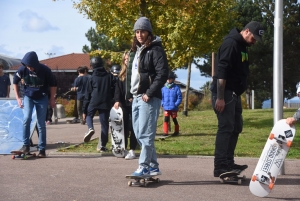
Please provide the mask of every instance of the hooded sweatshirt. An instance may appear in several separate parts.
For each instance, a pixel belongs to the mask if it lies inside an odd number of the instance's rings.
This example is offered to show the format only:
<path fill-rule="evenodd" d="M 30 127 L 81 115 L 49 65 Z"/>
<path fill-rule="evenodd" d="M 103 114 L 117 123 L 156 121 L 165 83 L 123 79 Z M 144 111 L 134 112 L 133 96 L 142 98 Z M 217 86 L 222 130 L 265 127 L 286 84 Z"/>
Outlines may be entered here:
<path fill-rule="evenodd" d="M 225 90 L 229 90 L 235 92 L 236 95 L 241 95 L 247 88 L 247 78 L 249 74 L 249 67 L 247 46 L 249 46 L 241 35 L 239 30 L 235 28 L 230 31 L 230 32 L 225 38 L 218 52 L 217 61 L 218 59 L 217 66 L 213 78 L 213 82 L 211 86 L 211 90 L 213 93 L 217 93 L 217 79 L 222 79 L 226 80 Z"/>
<path fill-rule="evenodd" d="M 112 74 L 107 72 L 104 67 L 99 67 L 94 69 L 93 73 L 89 78 L 87 85 L 86 91 L 83 104 L 83 110 L 86 115 L 88 107 L 89 107 L 93 109 L 105 109 L 109 110 L 111 108 L 112 92 L 114 85 L 113 80 L 113 76 Z"/>
<path fill-rule="evenodd" d="M 23 66 L 20 67 L 15 74 L 13 80 L 13 84 L 19 85 L 18 84 L 23 78 L 25 83 L 24 88 L 24 96 L 26 96 L 32 98 L 32 99 L 37 100 L 46 96 L 48 96 L 49 91 L 49 87 L 55 87 L 56 83 L 52 73 L 51 69 L 44 65 L 40 63 L 39 62 L 37 54 L 33 51 L 26 53 L 21 62 Z M 34 71 L 32 72 L 25 66 L 33 67 Z"/>

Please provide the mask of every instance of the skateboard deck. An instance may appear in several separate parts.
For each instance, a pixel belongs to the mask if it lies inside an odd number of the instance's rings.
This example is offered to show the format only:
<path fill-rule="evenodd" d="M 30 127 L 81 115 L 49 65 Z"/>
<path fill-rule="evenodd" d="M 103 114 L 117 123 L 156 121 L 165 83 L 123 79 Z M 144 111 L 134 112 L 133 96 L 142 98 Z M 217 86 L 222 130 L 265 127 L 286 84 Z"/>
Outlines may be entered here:
<path fill-rule="evenodd" d="M 165 136 L 161 135 L 157 135 L 156 134 L 155 139 L 161 140 L 160 141 L 164 140 L 172 135 Z"/>
<path fill-rule="evenodd" d="M 150 182 L 154 182 L 159 183 L 160 181 L 160 179 L 158 178 L 153 178 L 157 175 L 153 176 L 152 175 L 146 176 L 137 176 L 127 175 L 124 177 L 128 179 L 132 179 L 135 181 L 128 181 L 128 186 L 140 186 L 147 187 L 148 183 Z"/>
<path fill-rule="evenodd" d="M 124 158 L 125 156 L 125 146 L 124 131 L 123 112 L 121 108 L 115 109 L 113 106 L 112 109 L 110 111 L 110 126 L 111 130 L 112 148 L 112 152 L 116 157 L 120 158 Z"/>
<path fill-rule="evenodd" d="M 265 197 L 270 193 L 274 186 L 276 180 L 284 161 L 289 150 L 295 135 L 295 127 L 293 126 L 291 127 L 287 124 L 285 118 L 277 122 L 272 129 L 268 139 L 265 145 L 254 172 L 250 182 L 249 187 L 251 193 L 259 197 Z"/>
<path fill-rule="evenodd" d="M 26 160 L 27 159 L 32 157 L 36 157 L 36 154 L 35 153 L 31 154 L 30 152 L 26 153 L 19 151 L 12 151 L 10 152 L 12 155 L 12 159 L 14 159 L 18 158 Z"/>
<path fill-rule="evenodd" d="M 234 171 L 228 172 L 226 172 L 222 174 L 219 176 L 220 180 L 220 183 L 236 183 L 240 185 L 242 184 L 242 182 L 246 180 L 246 176 L 245 175 L 241 176 L 243 177 L 239 176 L 243 171 L 235 170 Z"/>

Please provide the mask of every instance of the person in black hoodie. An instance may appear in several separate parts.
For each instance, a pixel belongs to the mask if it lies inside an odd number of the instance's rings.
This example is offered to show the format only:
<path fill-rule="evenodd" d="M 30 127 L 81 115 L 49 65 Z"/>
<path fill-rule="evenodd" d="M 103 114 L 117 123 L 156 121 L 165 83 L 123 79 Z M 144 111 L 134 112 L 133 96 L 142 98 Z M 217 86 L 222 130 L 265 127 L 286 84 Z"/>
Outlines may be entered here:
<path fill-rule="evenodd" d="M 55 105 L 56 81 L 50 68 L 40 63 L 39 62 L 37 54 L 33 51 L 26 53 L 21 62 L 22 66 L 16 72 L 13 79 L 14 89 L 17 101 L 20 108 L 23 108 L 24 117 L 23 126 L 23 139 L 24 144 L 20 151 L 27 154 L 30 150 L 30 129 L 31 119 L 34 107 L 35 107 L 37 116 L 37 125 L 39 136 L 39 145 L 38 143 L 39 151 L 38 157 L 46 157 L 46 124 L 45 124 L 48 102 L 48 100 L 52 109 Z M 20 94 L 18 85 L 21 80 L 24 82 L 24 97 L 22 102 Z"/>
<path fill-rule="evenodd" d="M 89 78 L 83 103 L 83 120 L 86 120 L 88 127 L 88 131 L 84 137 L 84 142 L 89 142 L 92 136 L 95 132 L 93 124 L 93 117 L 98 110 L 101 127 L 101 135 L 100 133 L 101 141 L 101 146 L 100 151 L 103 152 L 109 151 L 107 150 L 106 145 L 108 141 L 109 119 L 109 113 L 111 108 L 111 104 L 112 96 L 111 91 L 113 87 L 113 75 L 105 70 L 102 58 L 99 56 L 91 57 L 90 64 L 93 70 L 93 75 Z"/>
<path fill-rule="evenodd" d="M 245 26 L 242 31 L 235 28 L 231 30 L 229 34 L 225 38 L 218 52 L 217 60 L 218 60 L 217 66 L 215 70 L 211 86 L 212 98 L 212 105 L 218 120 L 218 130 L 216 135 L 215 146 L 214 171 L 214 176 L 219 177 L 222 173 L 234 170 L 238 170 L 242 171 L 248 167 L 247 165 L 241 165 L 235 164 L 234 157 L 234 153 L 239 134 L 242 132 L 243 123 L 242 114 L 241 94 L 244 93 L 247 88 L 247 80 L 249 72 L 249 67 L 247 47 L 254 45 L 258 41 L 262 41 L 262 36 L 264 32 L 263 26 L 259 22 L 253 21 Z"/>

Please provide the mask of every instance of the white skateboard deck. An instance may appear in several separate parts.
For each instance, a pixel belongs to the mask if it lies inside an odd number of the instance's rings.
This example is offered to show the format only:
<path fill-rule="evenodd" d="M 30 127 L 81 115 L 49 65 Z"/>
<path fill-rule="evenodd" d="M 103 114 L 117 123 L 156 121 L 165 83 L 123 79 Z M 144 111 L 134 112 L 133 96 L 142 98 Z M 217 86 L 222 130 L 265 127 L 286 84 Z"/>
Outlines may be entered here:
<path fill-rule="evenodd" d="M 295 126 L 290 127 L 286 122 L 286 119 L 282 119 L 277 122 L 274 126 L 266 143 L 258 162 L 253 174 L 249 187 L 251 193 L 259 197 L 265 197 L 270 193 L 274 186 L 276 180 L 284 161 L 289 150 L 295 135 Z"/>
<path fill-rule="evenodd" d="M 121 108 L 115 109 L 113 106 L 112 109 L 110 111 L 110 125 L 111 131 L 112 149 L 112 153 L 117 157 L 124 158 L 125 156 L 125 146 L 124 127 L 123 116 L 123 112 Z"/>

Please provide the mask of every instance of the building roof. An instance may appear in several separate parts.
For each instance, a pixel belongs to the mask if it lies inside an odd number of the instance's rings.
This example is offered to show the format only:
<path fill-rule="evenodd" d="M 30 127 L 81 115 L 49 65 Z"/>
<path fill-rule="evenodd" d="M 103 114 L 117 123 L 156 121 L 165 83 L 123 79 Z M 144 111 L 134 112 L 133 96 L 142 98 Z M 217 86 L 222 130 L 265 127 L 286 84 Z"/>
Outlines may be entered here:
<path fill-rule="evenodd" d="M 73 53 L 65 55 L 42 60 L 39 62 L 49 67 L 53 72 L 60 71 L 69 71 L 76 72 L 78 67 L 81 66 L 85 66 L 89 67 L 90 65 L 90 58 L 89 54 L 79 53 Z M 10 70 L 17 70 L 20 66 L 21 65 L 16 65 L 9 69 Z"/>

